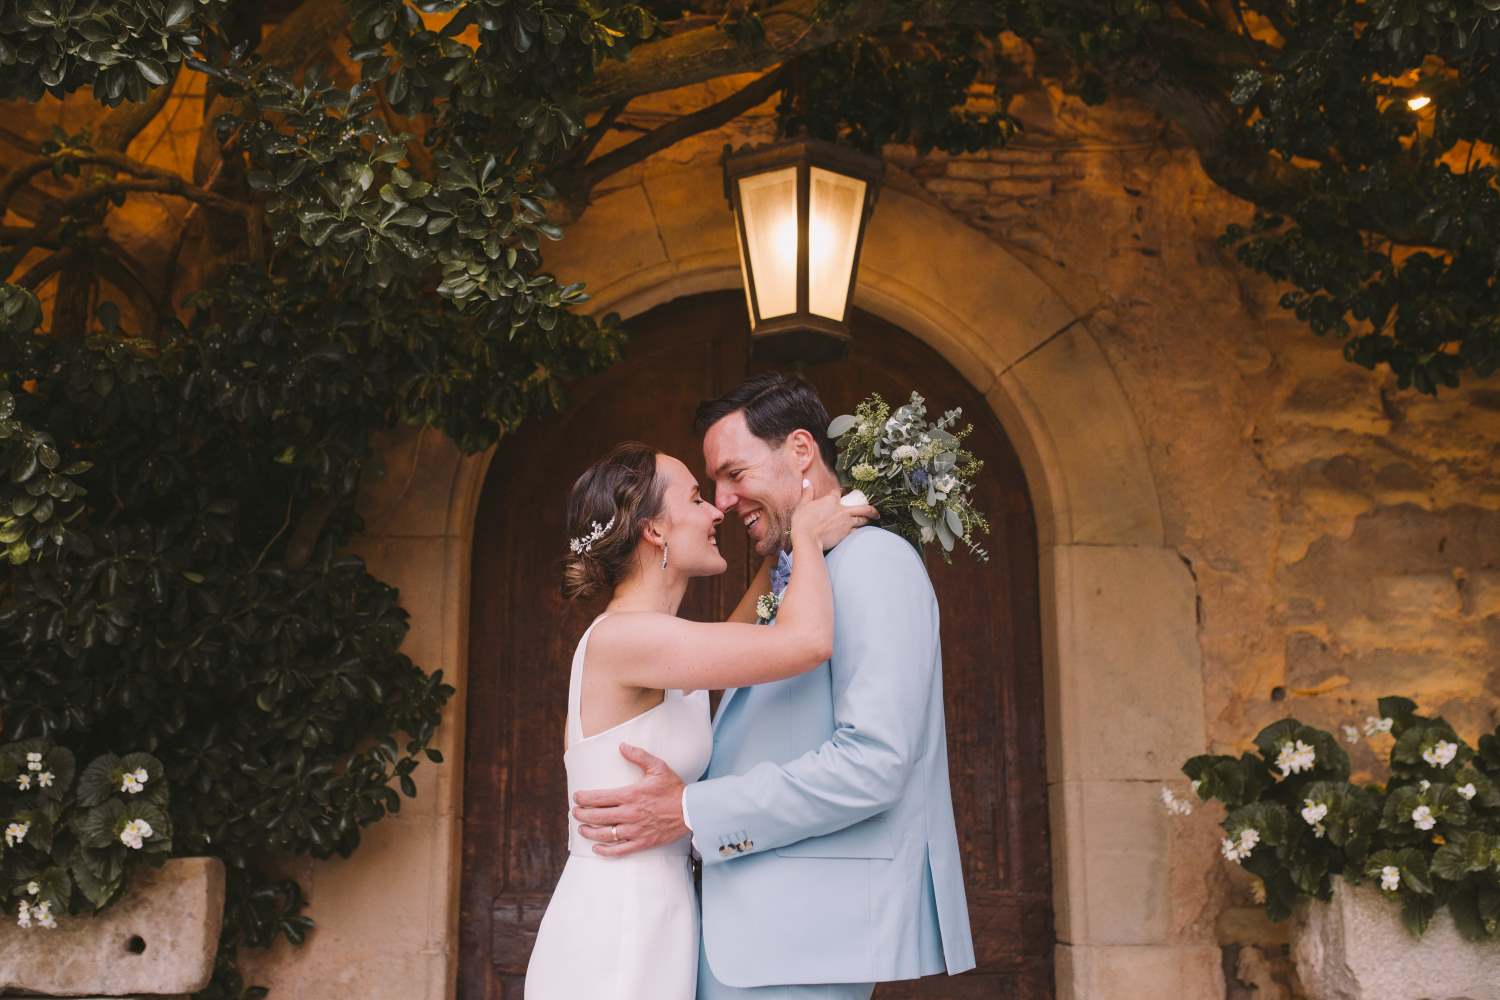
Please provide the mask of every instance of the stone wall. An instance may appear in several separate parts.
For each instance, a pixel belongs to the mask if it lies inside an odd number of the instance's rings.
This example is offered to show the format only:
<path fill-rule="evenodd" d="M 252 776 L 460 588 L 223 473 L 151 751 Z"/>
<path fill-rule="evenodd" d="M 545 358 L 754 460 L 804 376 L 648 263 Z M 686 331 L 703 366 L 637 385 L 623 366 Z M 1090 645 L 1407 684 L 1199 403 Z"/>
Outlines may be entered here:
<path fill-rule="evenodd" d="M 1288 713 L 1325 728 L 1364 719 L 1382 694 L 1401 693 L 1448 717 L 1470 741 L 1495 727 L 1500 686 L 1500 383 L 1474 383 L 1435 399 L 1396 388 L 1391 376 L 1358 368 L 1276 305 L 1281 289 L 1240 267 L 1215 240 L 1226 222 L 1247 220 L 1250 209 L 1209 184 L 1189 151 L 1162 137 L 1145 143 L 1151 120 L 1125 112 L 1095 113 L 1086 129 L 1068 124 L 1078 109 L 1056 94 L 1037 93 L 1019 107 L 1028 127 L 1015 147 L 980 157 L 950 158 L 892 151 L 925 191 L 1031 263 L 1090 323 L 1133 405 L 1151 456 L 1167 537 L 1196 577 L 1208 731 L 1213 751 L 1237 753 L 1260 727 Z M 1242 910 L 1241 923 L 1218 924 L 1232 996 L 1298 996 L 1283 947 Z M 1227 876 L 1220 885 L 1182 887 L 1208 914 L 1249 890 Z M 1385 745 L 1350 747 L 1356 773 L 1379 778 Z M 1217 810 L 1201 810 L 1190 824 L 1217 823 Z"/>

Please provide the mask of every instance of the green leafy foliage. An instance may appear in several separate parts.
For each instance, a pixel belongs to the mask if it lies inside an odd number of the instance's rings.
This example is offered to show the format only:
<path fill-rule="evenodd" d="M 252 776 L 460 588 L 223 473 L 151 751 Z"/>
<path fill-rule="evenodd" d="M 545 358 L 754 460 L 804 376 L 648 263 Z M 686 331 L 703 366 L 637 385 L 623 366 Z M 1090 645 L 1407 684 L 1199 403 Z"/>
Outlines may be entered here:
<path fill-rule="evenodd" d="M 148 0 L 136 3 L 117 3 L 106 0 L 14 0 L 0 7 L 0 98 L 39 100 L 44 93 L 59 97 L 83 86 L 92 86 L 94 98 L 107 105 L 144 100 L 150 89 L 169 83 L 186 58 L 191 58 L 203 41 L 204 25 L 224 15 L 229 0 Z"/>
<path fill-rule="evenodd" d="M 587 296 L 543 270 L 541 245 L 562 235 L 545 216 L 551 189 L 538 168 L 577 139 L 581 117 L 560 96 L 591 75 L 598 56 L 652 32 L 644 12 L 467 7 L 486 44 L 437 78 L 403 61 L 453 50 L 405 4 L 355 5 L 354 37 L 385 52 L 356 51 L 365 79 L 341 83 L 317 69 L 294 78 L 223 43 L 214 5 L 194 5 L 187 29 L 168 6 L 151 3 L 135 37 L 116 30 L 111 45 L 151 47 L 156 59 L 210 74 L 233 110 L 214 123 L 266 248 L 217 260 L 178 311 L 131 330 L 107 299 L 84 331 L 48 330 L 32 294 L 0 283 L 0 533 L 10 565 L 0 582 L 0 720 L 5 732 L 90 759 L 66 803 L 37 794 L 25 842 L 51 859 L 14 857 L 58 899 L 55 909 L 105 906 L 127 888 L 131 864 L 171 853 L 218 855 L 229 869 L 225 931 L 210 998 L 259 996 L 235 968 L 239 949 L 307 937 L 304 891 L 266 867 L 273 856 L 349 856 L 367 828 L 415 794 L 418 762 L 442 759 L 430 744 L 452 687 L 400 653 L 409 623 L 396 593 L 345 551 L 361 527 L 354 503 L 362 478 L 377 473 L 375 435 L 405 425 L 435 429 L 472 452 L 564 403 L 563 385 L 616 359 L 623 336 L 612 316 L 596 322 L 573 311 Z M 70 51 L 63 40 L 53 93 L 116 79 L 102 50 Z M 72 135 L 49 146 L 55 173 L 89 187 L 99 180 L 76 165 L 107 154 Z M 376 96 L 433 117 L 422 143 L 388 126 Z M 117 770 L 144 767 L 149 795 L 120 799 Z M 83 238 L 92 201 L 59 218 L 61 238 Z M 533 92 L 534 114 L 494 99 L 496 86 Z M 144 819 L 153 831 L 137 852 L 119 839 L 130 819 Z M 13 63 L 12 93 L 37 96 L 30 64 Z M 401 22 L 399 38 L 365 15 L 379 7 Z M 229 214 L 213 224 L 243 230 L 248 221 Z M 146 94 L 128 82 L 117 96 L 134 100 Z M 45 44 L 6 32 L 5 45 Z M 403 70 L 404 95 L 389 76 Z"/>
<path fill-rule="evenodd" d="M 804 133 L 826 140 L 841 140 L 875 153 L 888 143 L 908 143 L 924 154 L 933 148 L 956 154 L 991 148 L 1005 143 L 1019 128 L 1015 119 L 1001 111 L 980 112 L 967 109 L 968 92 L 985 65 L 978 54 L 982 38 L 972 29 L 936 34 L 910 28 L 891 37 L 858 37 L 818 50 L 799 61 L 795 85 L 786 89 L 778 109 L 779 129 L 788 134 Z M 851 80 L 861 81 L 851 89 Z"/>
<path fill-rule="evenodd" d="M 33 738 L 0 745 L 0 824 L 7 834 L 0 852 L 0 898 L 18 915 L 43 903 L 53 918 L 100 909 L 120 895 L 130 868 L 140 864 L 157 864 L 171 853 L 173 845 L 169 790 L 160 760 L 149 754 L 135 753 L 122 758 L 106 752 L 77 773 L 73 753 L 49 739 Z"/>
<path fill-rule="evenodd" d="M 1500 936 L 1500 796 L 1495 792 L 1500 763 L 1468 748 L 1444 719 L 1420 716 L 1411 700 L 1392 697 L 1378 703 L 1391 737 L 1390 778 L 1385 786 L 1357 786 L 1349 783 L 1349 757 L 1332 735 L 1289 718 L 1267 726 L 1254 739 L 1258 752 L 1235 757 L 1208 755 L 1191 758 L 1183 767 L 1200 799 L 1221 801 L 1226 807 L 1224 854 L 1261 879 L 1265 889 L 1267 913 L 1275 920 L 1286 918 L 1300 898 L 1328 899 L 1335 875 L 1355 884 L 1369 879 L 1401 907 L 1404 922 L 1414 935 L 1422 934 L 1439 908 L 1449 906 L 1462 933 L 1474 940 Z M 1499 730 L 1482 738 L 1481 748 L 1499 747 Z"/>

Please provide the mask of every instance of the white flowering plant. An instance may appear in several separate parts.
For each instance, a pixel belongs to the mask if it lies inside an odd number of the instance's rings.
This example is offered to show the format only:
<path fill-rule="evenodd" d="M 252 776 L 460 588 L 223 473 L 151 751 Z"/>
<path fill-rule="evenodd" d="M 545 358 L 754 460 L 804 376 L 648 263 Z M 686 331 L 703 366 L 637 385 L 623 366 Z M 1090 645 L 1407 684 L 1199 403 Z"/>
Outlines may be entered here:
<path fill-rule="evenodd" d="M 0 745 L 0 901 L 19 926 L 26 929 L 55 929 L 59 916 L 102 908 L 121 895 L 130 867 L 138 862 L 158 864 L 169 856 L 172 845 L 168 787 L 161 764 L 152 754 L 102 754 L 78 772 L 71 750 L 40 737 Z"/>
<path fill-rule="evenodd" d="M 833 418 L 827 432 L 835 442 L 838 454 L 836 470 L 843 488 L 859 491 L 880 513 L 880 525 L 906 538 L 920 549 L 936 541 L 946 562 L 960 542 L 976 559 L 988 560 L 988 554 L 977 542 L 977 535 L 989 533 L 989 523 L 973 503 L 972 492 L 983 463 L 961 444 L 973 428 L 957 426 L 963 411 L 954 408 L 935 421 L 928 421 L 925 398 L 913 391 L 909 401 L 893 411 L 879 394 L 873 394 L 857 405 L 855 412 Z"/>
<path fill-rule="evenodd" d="M 1365 739 L 1389 741 L 1389 778 L 1384 784 L 1353 785 L 1348 754 L 1333 735 L 1290 718 L 1271 724 L 1255 737 L 1255 753 L 1196 756 L 1182 766 L 1200 800 L 1217 800 L 1225 806 L 1223 856 L 1256 875 L 1270 917 L 1286 918 L 1300 897 L 1329 899 L 1334 875 L 1354 883 L 1369 881 L 1401 908 L 1408 929 L 1420 936 L 1438 909 L 1448 907 L 1460 932 L 1471 939 L 1500 939 L 1500 729 L 1481 738 L 1477 750 L 1468 746 L 1444 719 L 1419 715 L 1414 701 L 1388 696 L 1362 727 L 1343 725 L 1346 742 Z"/>

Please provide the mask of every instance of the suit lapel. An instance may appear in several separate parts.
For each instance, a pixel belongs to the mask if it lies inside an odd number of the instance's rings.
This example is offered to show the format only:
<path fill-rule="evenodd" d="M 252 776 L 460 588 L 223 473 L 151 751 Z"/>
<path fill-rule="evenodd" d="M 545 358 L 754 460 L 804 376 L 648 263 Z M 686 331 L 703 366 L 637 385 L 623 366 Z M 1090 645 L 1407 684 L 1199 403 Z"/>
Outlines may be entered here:
<path fill-rule="evenodd" d="M 741 689 L 737 688 L 726 689 L 721 699 L 717 710 L 712 721 L 712 728 L 716 734 L 720 723 L 724 718 L 731 702 Z"/>

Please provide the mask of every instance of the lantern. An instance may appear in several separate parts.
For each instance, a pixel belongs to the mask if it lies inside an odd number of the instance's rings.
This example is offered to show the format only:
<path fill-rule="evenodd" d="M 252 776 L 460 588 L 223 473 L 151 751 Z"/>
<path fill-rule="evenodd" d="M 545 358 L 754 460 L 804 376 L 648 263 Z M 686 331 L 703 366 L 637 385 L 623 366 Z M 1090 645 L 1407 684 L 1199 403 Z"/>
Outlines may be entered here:
<path fill-rule="evenodd" d="M 770 145 L 724 151 L 725 192 L 734 213 L 750 322 L 751 356 L 757 360 L 784 363 L 834 360 L 846 354 L 851 337 L 846 317 L 853 290 L 865 225 L 875 201 L 885 164 L 880 159 L 820 140 L 801 138 Z"/>

